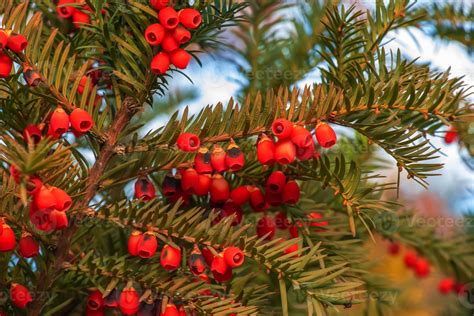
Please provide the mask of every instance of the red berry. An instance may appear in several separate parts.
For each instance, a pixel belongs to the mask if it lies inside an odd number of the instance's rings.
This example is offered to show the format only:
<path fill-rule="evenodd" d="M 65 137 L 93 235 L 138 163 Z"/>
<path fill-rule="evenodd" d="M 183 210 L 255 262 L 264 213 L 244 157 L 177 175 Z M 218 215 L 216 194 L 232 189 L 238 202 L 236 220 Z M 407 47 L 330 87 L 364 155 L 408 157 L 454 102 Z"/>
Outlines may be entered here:
<path fill-rule="evenodd" d="M 296 181 L 292 180 L 291 180 L 286 183 L 286 184 L 283 190 L 283 195 L 282 193 L 283 201 L 284 203 L 289 204 L 295 204 L 299 201 L 300 197 L 300 190 L 299 186 Z"/>
<path fill-rule="evenodd" d="M 67 132 L 69 128 L 69 124 L 70 122 L 68 114 L 60 107 L 58 107 L 53 113 L 51 116 L 50 123 L 51 132 L 57 135 L 61 135 Z"/>
<path fill-rule="evenodd" d="M 218 256 L 214 256 L 213 261 L 212 259 L 211 270 L 212 272 L 216 272 L 220 274 L 224 274 L 228 268 L 229 267 L 222 255 L 216 255 Z"/>
<path fill-rule="evenodd" d="M 37 194 L 33 197 L 33 201 L 35 204 L 36 208 L 40 210 L 49 209 L 55 209 L 56 207 L 56 199 L 54 195 L 52 193 L 50 189 L 45 186 L 42 186 L 39 190 Z"/>
<path fill-rule="evenodd" d="M 213 149 L 211 155 L 211 164 L 214 170 L 218 172 L 223 172 L 227 170 L 226 159 L 226 154 L 222 147 L 218 144 L 214 144 Z"/>
<path fill-rule="evenodd" d="M 23 132 L 23 136 L 26 142 L 29 143 L 29 141 L 32 141 L 33 144 L 37 144 L 41 141 L 42 137 L 42 134 L 40 129 L 35 125 L 30 124 L 25 128 Z"/>
<path fill-rule="evenodd" d="M 20 34 L 13 34 L 9 36 L 7 46 L 9 49 L 16 53 L 20 53 L 21 52 L 27 47 L 28 43 L 27 39 L 22 35 Z"/>
<path fill-rule="evenodd" d="M 271 174 L 267 180 L 266 187 L 267 192 L 276 193 L 281 193 L 283 190 L 286 183 L 286 177 L 284 173 L 280 171 L 276 171 Z"/>
<path fill-rule="evenodd" d="M 428 276 L 430 272 L 429 262 L 426 259 L 422 258 L 418 258 L 415 264 L 415 268 L 414 266 L 416 276 L 420 278 L 422 278 Z"/>
<path fill-rule="evenodd" d="M 209 151 L 206 147 L 200 147 L 197 154 L 196 155 L 194 161 L 194 167 L 198 173 L 212 173 L 213 169 L 211 163 L 211 154 Z"/>
<path fill-rule="evenodd" d="M 150 0 L 150 6 L 157 10 L 157 11 L 162 9 L 168 6 L 169 2 L 169 0 Z"/>
<path fill-rule="evenodd" d="M 76 29 L 78 29 L 83 26 L 91 23 L 89 14 L 86 13 L 78 9 L 76 9 L 73 13 L 72 18 L 73 24 Z"/>
<path fill-rule="evenodd" d="M 87 84 L 87 82 L 89 77 L 85 75 L 80 79 L 79 84 L 77 90 L 77 91 L 79 94 L 83 94 L 85 89 L 85 87 Z"/>
<path fill-rule="evenodd" d="M 323 227 L 328 225 L 328 221 L 314 221 L 317 219 L 322 219 L 323 217 L 323 215 L 321 213 L 313 212 L 309 214 L 308 213 L 307 217 L 309 220 L 309 226 L 316 227 Z"/>
<path fill-rule="evenodd" d="M 133 231 L 129 237 L 128 242 L 128 251 L 131 256 L 138 256 L 138 244 L 143 234 L 139 231 Z"/>
<path fill-rule="evenodd" d="M 315 155 L 317 153 L 315 147 L 314 142 L 310 142 L 312 143 L 307 147 L 306 148 L 296 147 L 296 154 L 297 158 L 301 161 L 304 161 L 312 159 Z"/>
<path fill-rule="evenodd" d="M 13 178 L 16 183 L 19 184 L 21 179 L 21 173 L 19 169 L 14 165 L 11 165 L 9 169 L 10 174 Z"/>
<path fill-rule="evenodd" d="M 329 148 L 333 146 L 336 142 L 337 138 L 336 134 L 332 128 L 331 126 L 326 123 L 321 123 L 317 125 L 316 130 L 316 136 L 317 140 L 321 147 L 325 148 Z"/>
<path fill-rule="evenodd" d="M 16 245 L 16 240 L 14 232 L 11 228 L 10 226 L 5 223 L 0 222 L 0 224 L 2 227 L 2 232 L 0 235 L 0 252 L 7 252 L 12 251 L 15 249 Z"/>
<path fill-rule="evenodd" d="M 75 0 L 59 0 L 58 4 L 57 5 L 56 10 L 58 14 L 61 18 L 71 18 L 77 9 L 71 6 L 66 6 L 66 4 L 72 4 L 76 2 Z"/>
<path fill-rule="evenodd" d="M 181 134 L 180 134 L 177 140 L 177 144 L 178 148 L 182 150 L 187 152 L 191 152 L 195 151 L 199 148 L 200 144 L 200 141 L 198 136 L 194 134 L 190 133 L 183 133 Z"/>
<path fill-rule="evenodd" d="M 250 205 L 254 211 L 261 212 L 268 208 L 269 206 L 265 198 L 265 197 L 260 189 L 255 187 L 251 189 L 250 194 Z"/>
<path fill-rule="evenodd" d="M 52 139 L 57 139 L 62 135 L 55 134 L 52 130 L 51 126 L 48 126 L 46 136 Z"/>
<path fill-rule="evenodd" d="M 6 55 L 0 52 L 0 78 L 5 78 L 9 76 L 11 72 L 13 65 L 13 61 Z"/>
<path fill-rule="evenodd" d="M 192 194 L 195 192 L 199 182 L 199 175 L 196 170 L 192 168 L 189 168 L 181 172 L 181 187 L 183 192 L 185 193 Z"/>
<path fill-rule="evenodd" d="M 199 174 L 196 186 L 194 192 L 197 196 L 204 196 L 208 195 L 212 181 L 211 175 L 207 174 Z"/>
<path fill-rule="evenodd" d="M 440 281 L 438 285 L 438 289 L 441 294 L 448 294 L 453 291 L 454 291 L 455 283 L 455 281 L 451 278 L 445 278 L 441 280 Z"/>
<path fill-rule="evenodd" d="M 156 192 L 155 188 L 153 184 L 148 177 L 144 176 L 137 178 L 134 187 L 135 198 L 140 199 L 144 201 L 149 201 L 156 197 Z"/>
<path fill-rule="evenodd" d="M 89 308 L 89 306 L 86 306 L 85 315 L 88 316 L 105 316 L 105 313 L 104 308 L 100 308 L 96 310 Z"/>
<path fill-rule="evenodd" d="M 280 140 L 290 138 L 292 134 L 293 130 L 293 123 L 283 118 L 282 118 L 275 120 L 272 124 L 272 131 L 275 136 Z"/>
<path fill-rule="evenodd" d="M 171 33 L 166 33 L 161 43 L 161 46 L 162 50 L 168 53 L 170 58 L 170 60 L 174 65 L 171 53 L 179 49 L 179 44 L 176 40 Z"/>
<path fill-rule="evenodd" d="M 173 304 L 168 303 L 165 308 L 165 312 L 159 315 L 166 316 L 178 316 L 180 315 L 177 307 Z"/>
<path fill-rule="evenodd" d="M 5 78 L 9 76 L 11 72 L 13 65 L 13 61 L 6 55 L 0 52 L 0 78 Z"/>
<path fill-rule="evenodd" d="M 169 68 L 170 64 L 170 59 L 168 54 L 164 52 L 160 52 L 154 56 L 151 62 L 151 66 L 150 66 L 152 73 L 159 75 L 161 75 L 165 73 Z"/>
<path fill-rule="evenodd" d="M 9 35 L 5 30 L 0 30 L 0 49 L 4 49 L 7 46 Z"/>
<path fill-rule="evenodd" d="M 289 140 L 281 140 L 276 143 L 274 155 L 275 159 L 278 163 L 283 165 L 290 164 L 295 161 L 296 155 L 296 148 L 293 142 Z"/>
<path fill-rule="evenodd" d="M 400 251 L 400 245 L 398 243 L 394 242 L 390 242 L 388 246 L 388 250 L 389 254 L 393 255 L 397 255 Z"/>
<path fill-rule="evenodd" d="M 228 281 L 231 279 L 233 275 L 232 270 L 229 266 L 228 268 L 223 274 L 215 272 L 212 273 L 215 280 L 220 283 Z"/>
<path fill-rule="evenodd" d="M 191 253 L 188 260 L 188 264 L 191 272 L 195 275 L 199 275 L 203 273 L 204 272 L 206 268 L 206 264 L 205 259 L 201 252 L 200 253 L 199 249 L 195 248 Z"/>
<path fill-rule="evenodd" d="M 177 12 L 171 7 L 167 7 L 160 10 L 158 16 L 161 25 L 162 25 L 167 29 L 172 29 L 176 28 L 179 22 L 179 20 Z"/>
<path fill-rule="evenodd" d="M 271 217 L 267 216 L 263 216 L 257 223 L 257 229 L 256 227 L 257 236 L 261 238 L 266 235 L 265 239 L 269 240 L 273 239 L 274 236 L 276 231 L 276 225 L 274 221 Z"/>
<path fill-rule="evenodd" d="M 21 238 L 19 242 L 19 251 L 21 256 L 25 258 L 29 258 L 38 256 L 39 252 L 39 246 L 38 244 L 29 233 L 23 233 Z"/>
<path fill-rule="evenodd" d="M 295 126 L 292 131 L 291 137 L 291 141 L 298 147 L 301 148 L 308 148 L 313 142 L 313 140 L 310 132 L 305 128 L 301 126 Z"/>
<path fill-rule="evenodd" d="M 181 25 L 178 25 L 173 31 L 173 36 L 179 44 L 183 44 L 187 42 L 191 39 L 191 33 L 185 28 Z"/>
<path fill-rule="evenodd" d="M 27 182 L 26 187 L 28 194 L 32 195 L 33 196 L 37 194 L 43 185 L 43 182 L 37 177 L 30 177 Z"/>
<path fill-rule="evenodd" d="M 181 249 L 179 248 L 175 248 L 169 245 L 165 245 L 161 251 L 160 262 L 161 265 L 164 269 L 169 271 L 177 269 L 179 267 L 181 260 Z"/>
<path fill-rule="evenodd" d="M 214 175 L 213 175 L 211 184 L 210 189 L 210 197 L 211 201 L 215 203 L 224 202 L 228 199 L 230 194 L 229 191 L 229 185 L 225 178 L 223 178 L 221 174 L 216 174 Z"/>
<path fill-rule="evenodd" d="M 171 63 L 180 69 L 186 69 L 192 57 L 187 51 L 183 50 L 185 49 L 177 48 L 170 54 Z"/>
<path fill-rule="evenodd" d="M 56 201 L 56 204 L 55 209 L 58 211 L 66 211 L 70 208 L 72 204 L 72 200 L 70 196 L 64 191 L 56 187 L 51 187 L 50 191 L 51 193 L 54 197 Z"/>
<path fill-rule="evenodd" d="M 89 308 L 91 310 L 96 311 L 102 308 L 104 304 L 103 294 L 98 290 L 93 290 L 89 295 L 87 301 L 87 308 Z"/>
<path fill-rule="evenodd" d="M 227 151 L 225 157 L 225 163 L 228 168 L 233 171 L 235 171 L 239 170 L 244 166 L 245 158 L 240 148 L 235 142 L 231 142 L 227 148 Z"/>
<path fill-rule="evenodd" d="M 281 211 L 277 213 L 275 217 L 276 226 L 280 229 L 287 229 L 290 225 L 290 223 L 285 212 Z"/>
<path fill-rule="evenodd" d="M 265 198 L 266 202 L 272 206 L 278 206 L 282 204 L 283 202 L 282 197 L 282 193 L 273 193 L 267 190 L 267 191 L 265 194 Z"/>
<path fill-rule="evenodd" d="M 145 31 L 145 38 L 148 43 L 152 46 L 156 46 L 160 45 L 163 40 L 165 36 L 166 31 L 164 27 L 160 24 L 156 23 L 148 26 Z"/>
<path fill-rule="evenodd" d="M 88 112 L 84 110 L 79 108 L 75 108 L 71 113 L 70 118 L 72 127 L 77 131 L 82 133 L 86 133 L 87 132 L 92 128 L 93 124 L 93 120 L 91 116 Z"/>
<path fill-rule="evenodd" d="M 241 207 L 234 202 L 230 200 L 226 202 L 225 203 L 222 208 L 222 216 L 226 217 L 230 216 L 235 215 L 234 221 L 232 222 L 232 226 L 235 226 L 241 223 L 243 215 L 243 212 Z"/>
<path fill-rule="evenodd" d="M 410 250 L 408 251 L 407 251 L 404 257 L 404 262 L 406 266 L 410 268 L 414 268 L 416 264 L 418 257 L 416 252 Z"/>
<path fill-rule="evenodd" d="M 201 15 L 197 10 L 189 8 L 185 8 L 187 9 L 180 10 L 178 16 L 179 14 L 179 20 L 183 26 L 190 29 L 194 29 L 198 27 L 200 25 L 201 21 L 202 20 Z"/>
<path fill-rule="evenodd" d="M 237 205 L 242 205 L 246 203 L 247 203 L 250 198 L 250 195 L 249 186 L 245 185 L 243 185 L 233 189 L 230 193 L 230 199 Z"/>
<path fill-rule="evenodd" d="M 179 315 L 177 316 L 187 316 L 186 311 L 184 307 L 184 306 L 181 305 L 179 308 Z"/>
<path fill-rule="evenodd" d="M 289 228 L 289 232 L 291 237 L 293 238 L 297 238 L 299 235 L 299 228 L 302 228 L 303 226 L 303 224 L 299 221 L 294 222 L 296 223 L 291 224 L 291 226 Z"/>
<path fill-rule="evenodd" d="M 296 243 L 294 243 L 294 244 L 290 246 L 284 250 L 284 254 L 287 254 L 294 253 L 293 257 L 298 257 L 298 253 L 296 253 L 294 252 L 297 252 L 299 248 L 299 245 Z"/>
<path fill-rule="evenodd" d="M 275 162 L 275 145 L 273 140 L 268 137 L 264 134 L 263 133 L 257 144 L 257 157 L 261 164 L 268 165 L 274 164 Z"/>
<path fill-rule="evenodd" d="M 142 258 L 151 258 L 156 252 L 158 246 L 158 242 L 156 237 L 155 234 L 151 231 L 144 233 L 140 238 L 137 244 L 137 251 L 138 255 Z"/>
<path fill-rule="evenodd" d="M 229 267 L 234 268 L 241 266 L 243 263 L 245 258 L 244 254 L 241 249 L 231 246 L 233 247 L 227 247 L 224 251 L 223 256 L 226 263 Z"/>
<path fill-rule="evenodd" d="M 202 254 L 206 262 L 209 266 L 211 266 L 214 259 L 214 253 L 208 248 L 206 247 L 202 249 Z"/>
<path fill-rule="evenodd" d="M 12 283 L 10 290 L 10 297 L 15 306 L 21 309 L 25 309 L 27 306 L 32 300 L 30 293 L 27 288 L 22 285 L 14 283 Z"/>
<path fill-rule="evenodd" d="M 30 220 L 35 227 L 40 230 L 43 231 L 48 232 L 52 230 L 51 209 L 39 210 L 36 207 L 34 203 L 30 204 L 29 216 Z"/>
<path fill-rule="evenodd" d="M 68 219 L 66 213 L 61 211 L 53 210 L 52 210 L 50 214 L 51 225 L 51 229 L 60 230 L 67 228 L 69 223 L 68 224 Z"/>
<path fill-rule="evenodd" d="M 132 315 L 138 312 L 140 303 L 139 300 L 139 296 L 138 294 L 133 287 L 128 289 L 124 289 L 120 295 L 119 303 L 119 307 L 121 312 L 126 315 Z"/>
<path fill-rule="evenodd" d="M 163 181 L 162 188 L 162 192 L 165 197 L 169 199 L 173 199 L 173 198 L 181 196 L 181 183 L 180 179 L 176 178 L 178 177 L 171 174 L 167 174 L 164 179 Z"/>
<path fill-rule="evenodd" d="M 446 144 L 450 144 L 456 141 L 458 137 L 458 134 L 456 130 L 453 126 L 450 126 L 444 137 L 445 142 Z"/>

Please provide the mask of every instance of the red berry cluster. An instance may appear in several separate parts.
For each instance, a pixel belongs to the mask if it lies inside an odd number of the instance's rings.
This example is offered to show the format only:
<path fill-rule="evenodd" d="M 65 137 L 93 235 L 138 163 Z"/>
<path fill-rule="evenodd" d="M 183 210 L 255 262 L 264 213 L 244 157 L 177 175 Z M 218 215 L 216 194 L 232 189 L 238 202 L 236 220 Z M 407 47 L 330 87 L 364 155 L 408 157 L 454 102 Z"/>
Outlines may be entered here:
<path fill-rule="evenodd" d="M 204 274 L 206 269 L 206 262 L 207 262 L 214 277 L 217 282 L 222 282 L 226 281 L 232 277 L 232 269 L 241 266 L 244 261 L 244 254 L 238 247 L 231 247 L 225 248 L 223 252 L 215 255 L 209 250 L 204 248 L 202 253 L 196 245 L 189 257 L 188 265 L 191 272 L 195 275 L 200 276 Z M 154 232 L 150 231 L 143 233 L 139 231 L 134 231 L 130 236 L 128 242 L 128 251 L 131 256 L 138 256 L 142 258 L 150 258 L 154 256 L 158 248 L 158 241 Z M 168 245 L 164 245 L 160 254 L 160 264 L 165 270 L 170 271 L 178 269 L 181 263 L 182 257 L 181 249 Z"/>
<path fill-rule="evenodd" d="M 86 111 L 79 108 L 75 108 L 69 116 L 62 107 L 59 106 L 51 115 L 50 119 L 50 123 L 46 134 L 52 138 L 58 138 L 60 137 L 69 130 L 70 124 L 73 129 L 76 136 L 79 136 L 89 131 L 92 127 L 94 123 L 92 118 L 90 114 Z M 37 137 L 38 137 L 38 130 L 30 126 L 30 127 Z"/>
<path fill-rule="evenodd" d="M 104 298 L 103 294 L 99 290 L 95 290 L 90 293 L 87 299 L 86 312 L 86 316 L 104 316 L 106 309 L 114 309 L 118 307 L 123 315 L 134 315 L 136 314 L 141 315 L 141 311 L 145 315 L 176 316 L 187 316 L 184 306 L 180 305 L 176 305 L 170 302 L 166 306 L 163 313 L 161 310 L 161 306 L 155 306 L 155 304 L 140 304 L 140 294 L 132 287 L 128 287 L 123 289 L 119 296 L 116 290 Z M 159 311 L 155 309 L 160 308 Z"/>
<path fill-rule="evenodd" d="M 39 245 L 35 240 L 30 233 L 23 232 L 20 239 L 18 247 L 18 251 L 21 256 L 25 258 L 29 258 L 36 257 L 39 253 Z M 1 220 L 0 221 L 0 252 L 6 252 L 13 251 L 16 246 L 16 240 L 13 229 L 8 225 Z"/>
<path fill-rule="evenodd" d="M 403 259 L 405 264 L 408 268 L 413 269 L 415 273 L 418 278 L 422 278 L 427 277 L 430 273 L 430 268 L 429 263 L 426 259 L 419 256 L 416 252 L 412 250 L 408 250 L 405 254 Z M 457 283 L 452 277 L 447 277 L 440 280 L 438 284 L 438 290 L 441 294 L 446 295 L 452 292 L 455 293 L 462 293 L 464 286 L 462 283 Z M 401 247 L 399 243 L 395 242 L 390 242 L 388 248 L 388 252 L 392 255 L 397 255 L 400 253 Z"/>
<path fill-rule="evenodd" d="M 272 165 L 276 163 L 283 165 L 291 164 L 297 158 L 302 161 L 311 159 L 318 156 L 311 132 L 301 126 L 295 125 L 291 122 L 282 118 L 274 121 L 272 125 L 272 132 L 279 140 L 275 143 L 274 139 L 262 134 L 257 144 L 257 157 L 261 164 L 268 165 Z M 337 137 L 333 129 L 327 123 L 319 123 L 315 130 L 316 138 L 321 147 L 326 148 L 330 148 L 336 143 Z"/>
<path fill-rule="evenodd" d="M 405 254 L 404 258 L 404 262 L 407 267 L 413 270 L 418 278 L 422 278 L 427 277 L 430 273 L 430 265 L 428 260 L 424 258 L 419 256 L 416 252 L 412 250 L 408 250 Z"/>
<path fill-rule="evenodd" d="M 16 247 L 16 238 L 13 229 L 0 218 L 0 252 L 8 252 L 13 251 Z M 10 297 L 15 306 L 19 308 L 24 309 L 32 300 L 31 296 L 27 288 L 19 284 L 13 283 L 10 289 Z M 31 234 L 24 232 L 21 237 L 18 251 L 21 256 L 25 258 L 29 258 L 37 256 L 39 252 L 39 244 L 32 238 Z"/>
<path fill-rule="evenodd" d="M 8 49 L 15 53 L 19 53 L 23 51 L 27 47 L 28 43 L 27 39 L 21 34 L 16 34 L 9 30 L 0 29 L 0 78 L 5 78 L 9 76 L 11 72 L 13 65 L 13 60 L 5 54 L 4 50 Z"/>
<path fill-rule="evenodd" d="M 26 308 L 31 301 L 32 303 L 32 298 L 30 293 L 28 289 L 24 286 L 16 283 L 12 283 L 10 287 L 10 298 L 15 306 L 20 309 L 26 309 Z"/>
<path fill-rule="evenodd" d="M 56 7 L 56 11 L 61 18 L 67 19 L 71 19 L 74 26 L 77 29 L 86 24 L 91 24 L 90 15 L 86 12 L 93 12 L 90 6 L 83 0 L 59 0 Z M 104 14 L 106 10 L 102 10 L 102 14 Z M 75 6 L 72 4 L 77 4 Z"/>
<path fill-rule="evenodd" d="M 158 13 L 158 17 L 159 23 L 149 25 L 145 31 L 144 35 L 147 42 L 152 46 L 160 46 L 160 50 L 154 57 L 151 62 L 151 71 L 156 74 L 162 75 L 169 69 L 170 63 L 180 69 L 185 69 L 188 65 L 191 59 L 191 55 L 179 46 L 188 42 L 191 38 L 191 30 L 198 28 L 201 22 L 201 15 L 197 10 L 190 8 L 183 9 L 178 12 L 172 7 L 168 6 L 169 4 L 167 0 L 150 0 L 150 4 Z"/>
<path fill-rule="evenodd" d="M 36 176 L 32 176 L 27 178 L 27 191 L 30 196 L 32 196 L 32 201 L 30 205 L 29 216 L 31 221 L 37 229 L 47 232 L 50 232 L 54 230 L 60 230 L 68 227 L 68 219 L 65 213 L 72 205 L 72 201 L 69 195 L 63 190 L 53 186 L 44 185 L 40 178 Z M 10 166 L 10 173 L 18 184 L 21 180 L 21 174 L 15 166 Z"/>

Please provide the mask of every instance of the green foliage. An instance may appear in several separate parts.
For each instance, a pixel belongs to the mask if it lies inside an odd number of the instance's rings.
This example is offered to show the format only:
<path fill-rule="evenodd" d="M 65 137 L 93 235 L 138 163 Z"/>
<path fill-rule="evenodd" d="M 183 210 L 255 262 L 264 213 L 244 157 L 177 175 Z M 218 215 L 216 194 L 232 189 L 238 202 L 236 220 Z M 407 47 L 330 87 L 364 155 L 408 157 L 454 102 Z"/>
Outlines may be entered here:
<path fill-rule="evenodd" d="M 469 89 L 460 78 L 451 78 L 449 71 L 437 72 L 404 57 L 401 51 L 388 51 L 383 47 L 392 31 L 425 23 L 435 25 L 436 35 L 470 45 L 464 25 L 470 10 L 450 6 L 418 10 L 406 0 L 377 1 L 373 11 L 315 0 L 290 5 L 283 1 L 195 1 L 193 5 L 203 13 L 203 26 L 194 31 L 189 47 L 198 63 L 199 53 L 220 51 L 244 74 L 238 101 L 205 106 L 193 116 L 187 108 L 173 113 L 166 124 L 141 136 L 141 128 L 157 114 L 169 113 L 194 94 L 167 92 L 170 79 L 185 73 L 175 69 L 160 77 L 151 73 L 148 66 L 156 50 L 148 45 L 142 35 L 146 26 L 156 21 L 156 13 L 145 0 L 90 0 L 92 23 L 75 32 L 70 22 L 55 16 L 53 1 L 6 1 L 0 3 L 3 27 L 25 35 L 30 42 L 25 53 L 7 53 L 19 66 L 9 78 L 0 81 L 0 214 L 17 232 L 28 231 L 41 243 L 41 255 L 28 261 L 14 253 L 0 255 L 0 286 L 5 289 L 12 281 L 24 284 L 36 292 L 48 291 L 48 297 L 36 298 L 28 315 L 81 314 L 89 288 L 99 288 L 105 295 L 133 284 L 139 290 L 144 302 L 172 300 L 204 315 L 249 314 L 322 315 L 366 301 L 368 293 L 397 292 L 372 271 L 365 245 L 381 236 L 414 248 L 447 274 L 463 282 L 473 278 L 472 231 L 457 231 L 443 239 L 390 196 L 399 187 L 378 175 L 380 167 L 395 166 L 423 186 L 443 166 L 433 162 L 440 150 L 431 146 L 429 139 L 451 124 L 459 130 L 462 144 L 472 151 L 472 106 Z M 148 175 L 158 188 L 167 172 L 192 165 L 193 155 L 177 150 L 176 139 L 184 131 L 198 134 L 203 146 L 235 140 L 246 154 L 246 165 L 240 172 L 224 174 L 232 188 L 245 183 L 264 187 L 264 181 L 272 171 L 281 170 L 301 185 L 301 203 L 281 207 L 299 233 L 299 238 L 266 240 L 255 235 L 255 223 L 261 216 L 245 206 L 243 224 L 233 228 L 233 216 L 219 221 L 220 209 L 201 196 L 171 204 L 159 190 L 157 198 L 147 203 L 128 198 L 127 185 L 140 175 Z M 271 133 L 271 123 L 280 116 L 311 130 L 323 120 L 358 133 L 339 137 L 337 147 L 321 152 L 319 158 L 286 166 L 261 166 L 256 159 L 255 142 L 260 133 Z M 30 224 L 27 176 L 38 175 L 48 184 L 63 188 L 75 201 L 68 214 L 71 225 L 66 231 L 44 234 Z M 93 130 L 73 145 L 70 137 L 56 140 L 44 139 L 38 145 L 26 144 L 21 132 L 29 124 L 48 124 L 48 117 L 59 104 L 69 113 L 77 106 L 91 113 L 95 123 Z M 187 267 L 187 256 L 194 246 L 217 254 L 230 245 L 238 245 L 246 255 L 245 265 L 235 270 L 233 281 L 222 283 L 197 281 Z M 160 242 L 183 248 L 181 267 L 170 273 L 159 267 L 157 256 L 147 261 L 127 255 L 127 237 L 132 230 L 154 231 Z M 94 86 L 89 78 L 82 93 L 78 92 L 79 80 L 94 69 L 102 69 L 105 79 Z M 29 87 L 20 74 L 30 65 L 42 80 L 37 87 Z M 366 308 L 383 314 L 390 302 L 382 298 Z M 18 185 L 6 171 L 13 164 L 23 175 Z M 312 85 L 298 88 L 300 81 L 315 74 L 321 78 Z M 375 153 L 379 147 L 396 161 L 382 161 Z M 95 106 L 95 94 L 103 91 L 103 103 Z M 286 248 L 298 243 L 298 251 L 285 255 Z M 176 1 L 176 9 L 188 6 L 186 1 Z M 307 217 L 314 212 L 324 214 L 322 219 Z M 134 115 L 148 105 L 154 105 L 142 115 Z M 23 312 L 8 306 L 7 310 L 18 316 Z M 221 36 L 228 27 L 233 31 Z M 447 27 L 443 19 L 452 21 Z"/>

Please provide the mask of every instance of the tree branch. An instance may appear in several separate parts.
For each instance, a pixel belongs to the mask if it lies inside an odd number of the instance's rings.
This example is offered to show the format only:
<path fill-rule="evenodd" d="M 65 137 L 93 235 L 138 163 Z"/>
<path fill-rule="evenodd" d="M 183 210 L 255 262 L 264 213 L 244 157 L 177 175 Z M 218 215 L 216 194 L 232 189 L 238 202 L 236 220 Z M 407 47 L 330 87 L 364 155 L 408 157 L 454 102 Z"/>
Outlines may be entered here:
<path fill-rule="evenodd" d="M 77 214 L 78 220 L 85 216 L 83 210 L 87 209 L 89 203 L 96 193 L 98 186 L 99 179 L 105 170 L 108 162 L 114 153 L 114 149 L 117 143 L 119 134 L 125 127 L 140 107 L 131 97 L 127 97 L 124 101 L 122 106 L 109 130 L 105 134 L 107 140 L 101 150 L 98 158 L 91 169 L 89 173 L 84 196 L 75 207 Z M 51 287 L 55 280 L 58 276 L 63 264 L 66 260 L 70 250 L 73 236 L 78 231 L 78 226 L 73 223 L 63 233 L 59 240 L 56 253 L 56 258 L 53 263 L 48 265 L 49 269 L 41 271 L 38 278 L 36 293 L 42 295 L 36 295 L 35 299 L 32 303 L 28 311 L 28 316 L 35 316 L 40 315 L 43 306 L 48 296 L 42 294 Z"/>

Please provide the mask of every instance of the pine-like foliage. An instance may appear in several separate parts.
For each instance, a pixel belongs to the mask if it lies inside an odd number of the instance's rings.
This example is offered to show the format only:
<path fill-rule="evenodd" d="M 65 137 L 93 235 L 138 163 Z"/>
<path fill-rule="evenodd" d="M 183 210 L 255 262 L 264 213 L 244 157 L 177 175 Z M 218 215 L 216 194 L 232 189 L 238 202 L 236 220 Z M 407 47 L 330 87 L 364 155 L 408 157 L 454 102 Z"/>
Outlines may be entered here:
<path fill-rule="evenodd" d="M 382 237 L 416 250 L 438 270 L 462 283 L 474 278 L 473 231 L 455 231 L 450 238 L 440 238 L 432 228 L 413 221 L 414 213 L 405 209 L 395 197 L 400 183 L 389 183 L 377 172 L 383 163 L 375 154 L 378 147 L 394 159 L 388 163 L 421 186 L 428 187 L 427 177 L 436 176 L 442 165 L 432 161 L 440 154 L 428 138 L 443 136 L 450 125 L 459 132 L 460 144 L 473 153 L 472 131 L 473 107 L 469 89 L 462 79 L 407 59 L 401 51 L 388 51 L 384 45 L 394 30 L 431 24 L 432 34 L 473 47 L 467 18 L 473 9 L 453 6 L 420 9 L 407 0 L 378 1 L 369 9 L 321 0 L 296 1 L 236 1 L 230 0 L 172 1 L 178 9 L 192 5 L 202 13 L 203 21 L 188 45 L 196 63 L 202 53 L 216 52 L 233 61 L 243 75 L 238 96 L 228 102 L 205 106 L 192 116 L 187 107 L 170 115 L 166 124 L 143 135 L 140 128 L 151 119 L 140 114 L 153 106 L 153 114 L 166 113 L 188 97 L 168 91 L 170 78 L 192 75 L 175 68 L 160 76 L 151 73 L 149 64 L 155 52 L 143 36 L 146 27 L 156 21 L 156 13 L 145 0 L 85 0 L 92 9 L 91 23 L 75 31 L 70 22 L 58 17 L 54 0 L 3 0 L 0 4 L 1 28 L 25 35 L 29 43 L 24 53 L 5 52 L 16 63 L 12 75 L 0 81 L 0 215 L 20 237 L 22 230 L 30 233 L 40 244 L 40 255 L 31 259 L 22 258 L 17 251 L 0 254 L 0 288 L 5 298 L 12 283 L 21 283 L 31 290 L 33 300 L 25 311 L 14 306 L 10 299 L 0 300 L 0 310 L 12 315 L 84 315 L 86 298 L 91 289 L 98 288 L 105 297 L 132 285 L 140 292 L 142 305 L 171 301 L 184 306 L 187 311 L 205 315 L 326 315 L 361 303 L 367 315 L 385 315 L 392 306 L 385 293 L 397 290 L 373 271 L 365 245 Z M 269 215 L 283 210 L 299 233 L 299 238 L 266 240 L 256 236 L 256 222 L 262 215 L 246 207 L 241 225 L 233 226 L 233 217 L 220 218 L 220 209 L 202 197 L 172 203 L 160 192 L 164 177 L 171 171 L 191 167 L 194 155 L 178 150 L 176 140 L 183 131 L 197 134 L 205 147 L 219 142 L 224 148 L 232 140 L 238 143 L 246 158 L 244 169 L 224 174 L 232 189 L 244 183 L 263 187 L 271 171 L 282 170 L 301 185 L 302 198 L 298 204 L 268 209 Z M 271 134 L 271 123 L 281 117 L 312 130 L 321 120 L 356 131 L 339 136 L 337 149 L 322 150 L 318 158 L 285 166 L 261 166 L 254 148 L 259 134 Z M 27 192 L 27 177 L 39 175 L 45 183 L 66 190 L 74 202 L 68 213 L 69 227 L 59 232 L 45 233 L 35 228 L 28 219 L 31 200 Z M 84 137 L 43 138 L 37 145 L 27 144 L 21 133 L 28 124 L 46 124 L 58 104 L 69 114 L 76 106 L 89 112 L 95 125 Z M 195 246 L 217 254 L 232 244 L 245 251 L 245 264 L 234 271 L 231 282 L 200 281 L 189 271 L 187 259 Z M 159 250 L 166 244 L 183 249 L 182 265 L 172 273 L 161 268 L 158 254 L 148 260 L 128 255 L 126 242 L 132 230 L 153 231 L 159 239 Z M 130 197 L 129 184 L 147 174 L 158 189 L 157 198 L 147 202 Z M 29 86 L 21 73 L 30 66 L 39 77 L 39 85 Z M 101 69 L 103 76 L 97 85 L 80 80 L 94 69 Z M 298 89 L 298 83 L 314 71 L 320 75 L 313 85 Z M 8 170 L 13 165 L 21 172 L 22 180 L 17 184 Z M 307 215 L 318 211 L 324 218 L 314 222 Z M 285 255 L 284 250 L 297 243 L 298 251 Z M 103 97 L 100 106 L 95 105 L 97 92 Z M 457 301 L 456 312 L 462 313 L 464 307 Z M 323 220 L 329 223 L 323 227 L 313 228 Z"/>

